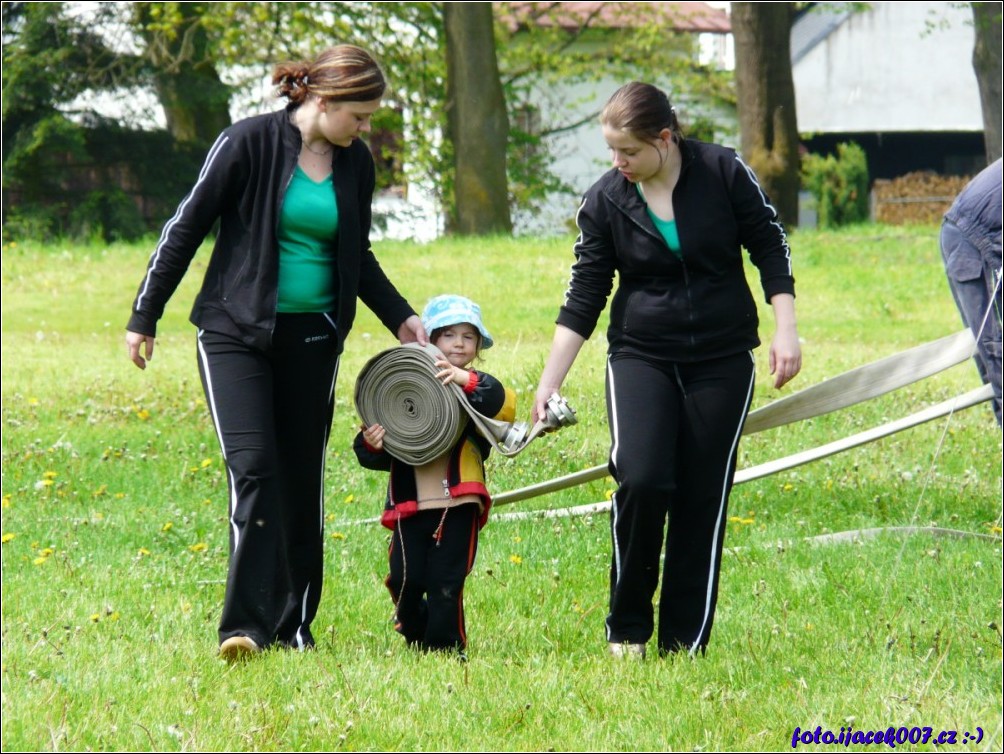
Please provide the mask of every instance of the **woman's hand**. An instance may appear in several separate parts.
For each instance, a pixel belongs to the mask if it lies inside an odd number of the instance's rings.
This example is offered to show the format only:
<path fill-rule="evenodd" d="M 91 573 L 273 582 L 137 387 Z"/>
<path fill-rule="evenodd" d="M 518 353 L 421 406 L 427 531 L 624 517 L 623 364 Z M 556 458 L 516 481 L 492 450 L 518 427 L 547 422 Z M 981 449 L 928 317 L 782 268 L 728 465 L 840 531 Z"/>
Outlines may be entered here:
<path fill-rule="evenodd" d="M 130 331 L 126 332 L 126 341 L 128 349 L 129 357 L 134 364 L 141 369 L 145 369 L 147 361 L 152 359 L 155 341 L 154 337 Z M 143 350 L 143 355 L 140 354 L 141 346 L 145 346 Z"/>
<path fill-rule="evenodd" d="M 779 389 L 798 374 L 802 365 L 802 358 L 795 317 L 793 296 L 789 294 L 777 294 L 770 299 L 774 312 L 776 328 L 769 353 L 769 364 L 770 372 L 774 377 L 774 388 Z"/>
<path fill-rule="evenodd" d="M 402 345 L 409 343 L 416 342 L 423 347 L 428 344 L 428 336 L 420 319 L 417 315 L 410 315 L 400 326 L 397 333 L 399 341 Z"/>
<path fill-rule="evenodd" d="M 775 334 L 769 353 L 769 360 L 770 372 L 774 377 L 774 387 L 779 389 L 796 376 L 800 372 L 802 362 L 801 353 L 797 332 L 790 330 L 778 330 Z"/>
<path fill-rule="evenodd" d="M 539 382 L 531 415 L 531 423 L 546 419 L 546 402 L 554 392 L 559 392 L 566 376 L 586 339 L 563 325 L 557 325 L 555 331 L 550 352 Z"/>

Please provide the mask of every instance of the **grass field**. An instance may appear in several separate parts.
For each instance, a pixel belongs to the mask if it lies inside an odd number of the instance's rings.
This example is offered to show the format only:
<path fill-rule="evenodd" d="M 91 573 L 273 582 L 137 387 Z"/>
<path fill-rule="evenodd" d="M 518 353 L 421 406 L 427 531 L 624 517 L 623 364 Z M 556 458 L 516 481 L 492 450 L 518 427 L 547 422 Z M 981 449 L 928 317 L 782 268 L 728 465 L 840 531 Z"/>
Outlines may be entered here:
<path fill-rule="evenodd" d="M 243 666 L 228 666 L 214 656 L 227 553 L 226 484 L 199 383 L 188 311 L 209 254 L 204 249 L 166 311 L 151 367 L 142 373 L 127 360 L 122 330 L 151 246 L 9 244 L 3 249 L 2 744 L 5 750 L 408 750 L 471 751 L 791 750 L 794 731 L 905 729 L 901 750 L 1001 750 L 1002 744 L 1001 434 L 986 404 L 805 466 L 737 486 L 732 499 L 719 609 L 707 657 L 618 664 L 607 656 L 603 633 L 609 552 L 608 515 L 508 520 L 506 514 L 605 502 L 612 489 L 608 478 L 501 508 L 483 533 L 478 561 L 466 588 L 470 662 L 410 653 L 390 627 L 391 603 L 384 587 L 386 531 L 366 521 L 379 514 L 386 477 L 358 468 L 350 447 L 357 423 L 351 399 L 354 380 L 366 359 L 395 342 L 362 307 L 342 363 L 327 474 L 326 579 L 312 653 L 271 652 Z M 804 369 L 789 389 L 774 391 L 766 377 L 766 347 L 760 347 L 755 408 L 855 367 L 961 330 L 938 255 L 936 229 L 863 226 L 832 233 L 794 231 L 792 235 Z M 426 245 L 383 243 L 376 249 L 385 269 L 417 308 L 437 292 L 460 292 L 480 302 L 497 347 L 485 353 L 484 367 L 518 390 L 525 416 L 548 349 L 571 258 L 571 238 L 445 240 Z M 541 440 L 516 458 L 489 460 L 490 486 L 499 493 L 604 463 L 608 444 L 602 389 L 603 328 L 584 348 L 564 388 L 580 423 Z M 789 455 L 918 411 L 980 384 L 969 362 L 863 405 L 747 437 L 740 448 L 740 469 Z M 818 535 L 881 527 L 879 535 L 821 545 Z M 908 526 L 948 528 L 963 536 L 901 533 Z M 956 732 L 956 744 L 933 745 L 942 730 Z M 772 334 L 772 315 L 763 307 L 762 339 Z"/>

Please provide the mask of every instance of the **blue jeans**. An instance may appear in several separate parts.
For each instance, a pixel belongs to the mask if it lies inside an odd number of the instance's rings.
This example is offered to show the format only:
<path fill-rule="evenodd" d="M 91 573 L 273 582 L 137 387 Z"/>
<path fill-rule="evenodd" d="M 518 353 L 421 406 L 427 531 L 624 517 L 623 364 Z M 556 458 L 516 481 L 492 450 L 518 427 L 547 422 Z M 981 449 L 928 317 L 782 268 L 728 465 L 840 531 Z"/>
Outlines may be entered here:
<path fill-rule="evenodd" d="M 1000 283 L 1001 272 L 1000 259 L 992 259 L 982 254 L 975 244 L 953 223 L 947 220 L 942 225 L 940 236 L 941 251 L 951 292 L 965 324 L 972 330 L 977 346 L 974 359 L 983 382 L 991 384 L 994 391 L 993 408 L 998 424 L 1002 422 L 1002 341 Z"/>

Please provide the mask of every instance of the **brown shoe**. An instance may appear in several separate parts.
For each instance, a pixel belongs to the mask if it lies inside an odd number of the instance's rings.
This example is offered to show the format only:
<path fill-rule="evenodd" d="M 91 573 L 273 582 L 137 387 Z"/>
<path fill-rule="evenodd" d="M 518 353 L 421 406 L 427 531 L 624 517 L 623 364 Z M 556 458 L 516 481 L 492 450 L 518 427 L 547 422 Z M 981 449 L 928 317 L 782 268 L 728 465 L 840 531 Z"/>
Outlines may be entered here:
<path fill-rule="evenodd" d="M 230 664 L 247 658 L 262 651 L 258 644 L 248 636 L 235 636 L 224 640 L 220 646 L 219 652 L 219 656 Z"/>

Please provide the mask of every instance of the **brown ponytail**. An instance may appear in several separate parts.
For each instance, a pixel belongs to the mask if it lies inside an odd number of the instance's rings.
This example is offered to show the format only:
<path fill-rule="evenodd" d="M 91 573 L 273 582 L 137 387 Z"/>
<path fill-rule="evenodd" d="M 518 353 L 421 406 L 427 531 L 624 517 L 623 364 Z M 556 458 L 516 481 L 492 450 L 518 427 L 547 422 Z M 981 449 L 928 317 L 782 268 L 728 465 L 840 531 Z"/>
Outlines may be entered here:
<path fill-rule="evenodd" d="M 333 47 L 321 52 L 313 62 L 291 62 L 277 65 L 273 73 L 272 82 L 276 87 L 276 96 L 287 98 L 291 104 L 299 105 L 311 94 L 327 101 L 369 101 L 381 98 L 386 90 L 386 80 L 379 66 L 369 53 L 361 48 L 347 44 Z"/>

